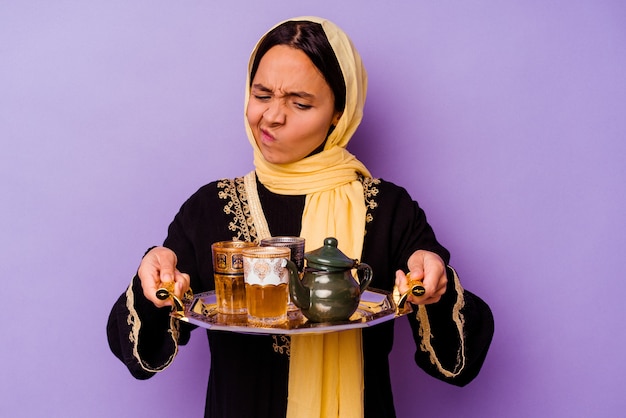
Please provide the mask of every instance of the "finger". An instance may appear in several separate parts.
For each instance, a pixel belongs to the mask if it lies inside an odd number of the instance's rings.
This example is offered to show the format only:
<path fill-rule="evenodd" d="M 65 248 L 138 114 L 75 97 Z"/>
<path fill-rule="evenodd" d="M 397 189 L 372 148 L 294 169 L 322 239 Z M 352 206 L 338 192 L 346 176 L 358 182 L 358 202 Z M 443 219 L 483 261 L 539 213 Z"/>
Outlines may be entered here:
<path fill-rule="evenodd" d="M 407 274 L 408 284 L 408 288 L 410 291 L 408 300 L 414 304 L 426 304 L 431 298 L 436 297 L 438 289 L 437 283 L 433 281 L 430 277 L 425 277 L 422 279 L 415 279 L 413 271 Z"/>
<path fill-rule="evenodd" d="M 156 247 L 149 252 L 144 258 L 144 260 L 151 264 L 158 273 L 158 277 L 161 282 L 174 282 L 177 261 L 177 257 L 173 251 L 165 247 Z"/>
<path fill-rule="evenodd" d="M 444 274 L 442 278 L 440 279 L 438 288 L 436 292 L 439 296 L 443 296 L 447 289 L 448 279 L 447 281 L 447 276 Z"/>
<path fill-rule="evenodd" d="M 424 282 L 428 284 L 429 289 L 431 289 L 433 295 L 439 292 L 446 287 L 447 281 L 444 262 L 437 256 L 434 257 L 429 257 L 425 258 L 424 269 Z"/>
<path fill-rule="evenodd" d="M 161 282 L 165 283 L 172 282 L 176 282 L 176 265 L 175 260 L 171 260 L 166 258 L 161 263 L 159 267 L 159 277 Z"/>
<path fill-rule="evenodd" d="M 445 265 L 443 261 L 437 254 L 431 253 L 426 253 L 424 257 L 423 269 L 425 278 L 428 277 L 432 279 L 438 279 L 442 276 L 445 276 Z"/>
<path fill-rule="evenodd" d="M 409 279 L 407 275 L 401 270 L 397 270 L 396 273 L 396 278 L 395 283 L 397 287 L 399 292 L 402 294 L 408 291 L 409 289 Z"/>
<path fill-rule="evenodd" d="M 431 304 L 439 302 L 445 293 L 447 289 L 447 277 L 444 272 L 442 275 L 435 279 L 436 282 L 435 289 L 432 293 L 427 291 L 421 297 L 413 296 L 408 300 L 414 304 Z"/>
<path fill-rule="evenodd" d="M 146 254 L 143 259 L 138 270 L 138 274 L 140 279 L 145 297 L 158 307 L 171 306 L 172 302 L 168 299 L 162 300 L 156 297 L 157 288 L 166 287 L 173 290 L 174 288 L 173 284 L 175 275 L 176 255 L 169 249 L 162 247 L 156 247 Z"/>
<path fill-rule="evenodd" d="M 158 307 L 166 306 L 165 301 L 161 300 L 156 297 L 156 290 L 160 287 L 161 283 L 158 270 L 153 264 L 148 261 L 141 264 L 138 270 L 138 274 L 141 284 L 144 296 Z"/>
<path fill-rule="evenodd" d="M 430 296 L 425 293 L 421 296 L 416 296 L 410 293 L 409 294 L 407 300 L 411 303 L 415 305 L 425 304 L 428 299 L 429 301 L 430 297 Z"/>
<path fill-rule="evenodd" d="M 412 265 L 409 265 L 409 271 L 410 281 L 422 281 L 425 279 L 424 272 L 423 264 L 419 263 L 412 263 Z"/>
<path fill-rule="evenodd" d="M 185 293 L 190 289 L 190 277 L 188 274 L 179 272 L 177 269 L 175 272 L 175 285 L 174 292 L 177 297 L 182 298 Z"/>

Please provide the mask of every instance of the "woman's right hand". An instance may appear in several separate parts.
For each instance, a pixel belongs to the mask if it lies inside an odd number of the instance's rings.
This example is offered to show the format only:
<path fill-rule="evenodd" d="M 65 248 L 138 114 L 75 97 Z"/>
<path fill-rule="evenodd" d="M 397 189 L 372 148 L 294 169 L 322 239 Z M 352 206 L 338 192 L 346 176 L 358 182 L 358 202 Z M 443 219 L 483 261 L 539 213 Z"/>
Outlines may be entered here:
<path fill-rule="evenodd" d="M 171 298 L 164 300 L 157 299 L 156 293 L 157 289 L 164 287 L 164 283 L 174 282 L 174 294 L 181 300 L 186 291 L 190 288 L 190 275 L 182 273 L 176 269 L 177 261 L 177 255 L 171 250 L 164 247 L 155 247 L 148 252 L 143 258 L 138 270 L 138 275 L 140 279 L 143 291 L 145 297 L 158 307 L 172 306 Z"/>

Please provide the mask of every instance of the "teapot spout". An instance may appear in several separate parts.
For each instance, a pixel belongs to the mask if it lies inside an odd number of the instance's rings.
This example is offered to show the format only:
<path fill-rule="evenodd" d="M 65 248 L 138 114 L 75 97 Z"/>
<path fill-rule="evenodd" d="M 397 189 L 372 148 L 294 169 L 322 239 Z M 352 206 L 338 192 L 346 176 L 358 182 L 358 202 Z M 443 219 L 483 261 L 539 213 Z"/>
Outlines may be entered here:
<path fill-rule="evenodd" d="M 290 274 L 289 285 L 289 290 L 291 301 L 300 309 L 307 310 L 310 306 L 310 292 L 308 288 L 303 284 L 299 276 L 296 265 L 292 261 L 288 260 L 288 269 Z"/>

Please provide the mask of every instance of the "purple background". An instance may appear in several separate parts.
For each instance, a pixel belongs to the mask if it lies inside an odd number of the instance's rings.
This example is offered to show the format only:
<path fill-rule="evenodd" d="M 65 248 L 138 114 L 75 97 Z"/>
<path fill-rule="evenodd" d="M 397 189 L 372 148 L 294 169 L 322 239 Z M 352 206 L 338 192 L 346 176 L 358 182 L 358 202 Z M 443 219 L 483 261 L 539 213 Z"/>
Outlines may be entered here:
<path fill-rule="evenodd" d="M 480 294 L 494 309 L 497 332 L 481 375 L 465 389 L 448 386 L 425 375 L 414 364 L 406 319 L 397 322 L 397 338 L 392 360 L 395 397 L 399 417 L 425 416 L 510 417 L 618 416 L 626 409 L 623 258 L 625 246 L 626 80 L 626 8 L 622 1 L 425 1 L 401 2 L 319 0 L 306 6 L 294 1 L 39 1 L 0 2 L 0 176 L 1 180 L 0 255 L 3 287 L 0 358 L 0 416 L 126 417 L 145 416 L 201 416 L 210 357 L 204 333 L 197 331 L 171 367 L 149 381 L 135 381 L 109 351 L 105 336 L 105 323 L 111 305 L 129 282 L 145 249 L 164 240 L 167 226 L 182 202 L 201 185 L 216 178 L 241 175 L 252 169 L 250 151 L 242 125 L 245 70 L 249 52 L 260 35 L 280 19 L 306 14 L 324 15 L 346 29 L 359 49 L 370 74 L 370 89 L 364 122 L 350 146 L 377 176 L 403 184 L 422 205 L 468 289 Z"/>

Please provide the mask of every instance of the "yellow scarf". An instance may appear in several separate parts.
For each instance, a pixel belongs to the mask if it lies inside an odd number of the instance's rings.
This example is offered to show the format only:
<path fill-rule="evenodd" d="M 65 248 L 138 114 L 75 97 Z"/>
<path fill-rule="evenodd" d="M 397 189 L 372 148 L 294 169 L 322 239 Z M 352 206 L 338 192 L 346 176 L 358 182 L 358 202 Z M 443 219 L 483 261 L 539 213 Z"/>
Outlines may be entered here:
<path fill-rule="evenodd" d="M 292 19 L 316 22 L 321 24 L 339 62 L 346 85 L 346 105 L 337 126 L 328 138 L 323 151 L 294 163 L 278 165 L 266 162 L 257 146 L 246 118 L 244 118 L 248 138 L 253 147 L 255 168 L 260 181 L 272 192 L 289 195 L 306 195 L 300 236 L 306 238 L 306 251 L 320 247 L 326 237 L 332 236 L 338 238 L 339 248 L 350 257 L 356 259 L 361 257 L 365 227 L 366 210 L 362 185 L 357 175 L 370 177 L 370 173 L 364 165 L 344 148 L 361 122 L 367 87 L 367 76 L 359 55 L 348 36 L 332 22 L 315 17 L 301 17 Z M 316 335 L 298 335 L 291 338 L 288 410 L 287 418 L 361 418 L 363 414 L 363 392 L 364 386 L 361 330 L 350 330 L 341 332 Z M 250 57 L 248 76 L 257 50 L 256 46 Z M 250 91 L 248 78 L 244 110 L 248 103 Z"/>

